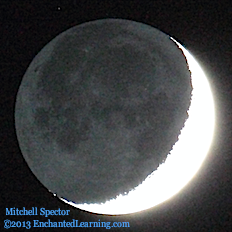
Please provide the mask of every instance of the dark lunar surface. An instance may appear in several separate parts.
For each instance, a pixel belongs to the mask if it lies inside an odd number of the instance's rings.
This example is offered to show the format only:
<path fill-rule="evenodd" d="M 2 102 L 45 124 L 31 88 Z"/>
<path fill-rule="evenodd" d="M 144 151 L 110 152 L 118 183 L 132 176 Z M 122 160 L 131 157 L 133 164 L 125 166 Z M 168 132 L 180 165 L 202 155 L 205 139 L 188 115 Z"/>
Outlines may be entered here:
<path fill-rule="evenodd" d="M 17 97 L 15 114 L 16 130 L 21 150 L 29 166 L 38 179 L 50 190 L 60 196 L 77 203 L 92 202 L 102 202 L 121 193 L 127 192 L 139 184 L 163 162 L 174 144 L 187 117 L 187 110 L 190 104 L 191 90 L 190 74 L 184 57 L 181 51 L 167 35 L 147 25 L 126 20 L 98 20 L 71 28 L 54 39 L 37 55 L 29 67 L 22 81 Z"/>

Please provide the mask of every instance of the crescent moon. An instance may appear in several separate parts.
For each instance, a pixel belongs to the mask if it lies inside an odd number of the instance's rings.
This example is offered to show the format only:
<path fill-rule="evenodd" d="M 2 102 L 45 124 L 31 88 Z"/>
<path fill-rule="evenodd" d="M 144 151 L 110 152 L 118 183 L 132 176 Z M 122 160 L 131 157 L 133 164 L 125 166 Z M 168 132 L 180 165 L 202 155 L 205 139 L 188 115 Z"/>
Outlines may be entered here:
<path fill-rule="evenodd" d="M 178 140 L 169 154 L 165 162 L 159 166 L 157 170 L 152 173 L 138 186 L 126 195 L 118 195 L 116 198 L 101 204 L 76 204 L 61 198 L 60 199 L 69 204 L 80 209 L 91 212 L 101 214 L 118 215 L 134 213 L 151 208 L 169 199 L 179 192 L 196 174 L 202 165 L 209 151 L 213 138 L 215 126 L 215 111 L 213 95 L 210 86 L 209 82 L 203 70 L 190 52 L 174 39 L 170 37 L 179 47 L 183 52 L 187 60 L 192 77 L 192 85 L 193 87 L 191 103 L 188 112 L 189 118 L 186 120 L 185 125 L 180 134 Z"/>
<path fill-rule="evenodd" d="M 48 188 L 50 188 L 52 193 L 66 203 L 83 210 L 99 214 L 118 215 L 133 213 L 148 209 L 162 203 L 176 194 L 191 180 L 200 168 L 207 154 L 213 139 L 215 122 L 214 101 L 210 85 L 204 72 L 192 55 L 180 44 L 172 38 L 163 33 L 159 34 L 154 28 L 154 35 L 152 32 L 153 28 L 149 27 L 148 33 L 149 41 L 149 46 L 144 43 L 141 48 L 139 42 L 141 38 L 137 38 L 138 42 L 133 40 L 130 34 L 128 38 L 121 36 L 119 40 L 113 38 L 117 34 L 117 30 L 121 30 L 120 25 L 125 22 L 128 27 L 123 29 L 124 33 L 131 33 L 134 29 L 141 34 L 146 33 L 146 26 L 139 26 L 135 23 L 131 26 L 124 21 L 118 20 L 118 27 L 110 23 L 106 24 L 106 28 L 99 33 L 95 30 L 93 34 L 91 24 L 88 24 L 87 30 L 84 25 L 80 33 L 87 33 L 87 38 L 92 36 L 99 42 L 94 42 L 94 39 L 87 42 L 88 46 L 84 47 L 86 36 L 82 37 L 72 29 L 69 32 L 71 36 L 64 46 L 59 47 L 59 43 L 65 38 L 65 34 L 54 39 L 50 45 L 45 47 L 41 53 L 40 52 L 28 69 L 25 75 L 25 79 L 20 88 L 17 100 L 16 109 L 16 130 L 21 149 L 27 162 L 39 180 Z M 116 114 L 110 114 L 112 110 L 108 112 L 109 120 L 98 127 L 98 123 L 102 120 L 101 115 L 97 118 L 92 118 L 89 109 L 94 110 L 90 102 L 95 100 L 95 96 L 105 95 L 104 104 L 113 99 L 111 93 L 114 92 L 110 86 L 114 86 L 115 82 L 108 81 L 107 70 L 101 68 L 101 66 L 94 65 L 89 72 L 85 70 L 89 55 L 92 62 L 99 58 L 103 62 L 113 59 L 112 63 L 108 62 L 109 66 L 114 64 L 114 51 L 120 57 L 124 57 L 125 65 L 130 57 L 137 57 L 134 64 L 131 58 L 129 68 L 123 69 L 119 69 L 126 65 L 115 66 L 116 77 L 121 80 L 121 73 L 128 70 L 128 77 L 135 80 L 137 71 L 139 76 L 143 76 L 150 80 L 153 75 L 153 56 L 146 56 L 144 60 L 141 55 L 144 49 L 150 49 L 150 44 L 154 45 L 158 51 L 159 45 L 164 44 L 166 55 L 170 58 L 164 62 L 159 63 L 159 57 L 157 60 L 157 69 L 158 77 L 155 84 L 150 87 L 154 93 L 153 87 L 158 88 L 162 88 L 165 84 L 162 83 L 169 83 L 168 90 L 171 97 L 175 100 L 175 104 L 171 101 L 173 107 L 178 105 L 174 105 L 182 100 L 185 105 L 184 112 L 188 109 L 188 118 L 181 126 L 182 130 L 178 129 L 179 136 L 177 142 L 173 141 L 171 145 L 175 144 L 168 155 L 170 149 L 164 152 L 164 155 L 168 154 L 164 162 L 155 170 L 152 162 L 148 170 L 142 178 L 143 182 L 136 180 L 135 188 L 128 187 L 127 183 L 122 187 L 123 191 L 114 192 L 114 190 L 115 184 L 118 179 L 124 180 L 128 177 L 122 172 L 116 171 L 111 173 L 111 185 L 106 184 L 110 182 L 101 182 L 101 175 L 106 176 L 107 167 L 103 175 L 98 165 L 102 165 L 102 161 L 106 166 L 113 163 L 110 159 L 115 157 L 123 161 L 123 171 L 128 169 L 126 166 L 134 162 L 135 158 L 129 162 L 124 152 L 126 149 L 130 151 L 129 156 L 137 152 L 133 147 L 135 142 L 129 148 L 125 145 L 120 152 L 123 156 L 118 157 L 117 154 L 111 151 L 122 145 L 125 137 L 119 135 L 115 132 L 117 143 L 113 141 L 108 142 L 105 138 L 117 128 L 112 126 L 115 121 L 117 125 L 123 125 L 120 129 L 120 133 L 124 129 L 124 118 L 120 117 L 120 113 Z M 191 71 L 192 85 L 192 97 L 190 102 L 190 94 L 187 100 L 189 108 L 185 103 L 185 97 L 179 97 L 184 91 L 178 86 L 183 86 L 178 82 L 182 74 L 178 75 L 175 73 L 170 72 L 166 74 L 170 66 L 174 69 L 188 73 L 188 84 L 190 87 L 190 77 L 189 70 Z M 86 195 L 89 191 L 89 187 L 97 185 L 98 197 L 106 199 L 105 195 L 106 189 L 101 188 L 101 183 L 108 187 L 108 195 L 112 196 L 112 190 L 115 197 L 103 203 L 89 203 L 92 202 L 102 202 L 102 200 L 86 200 Z M 107 51 L 107 60 L 99 53 L 95 56 L 90 52 L 92 48 L 101 50 L 101 46 L 106 49 L 108 40 L 113 42 L 117 49 Z M 177 50 L 182 59 L 188 63 L 188 70 L 185 63 L 181 68 L 176 68 L 179 59 L 172 62 L 173 59 L 168 54 L 174 54 Z M 127 97 L 120 97 L 125 100 L 126 107 L 130 104 L 140 104 L 139 92 L 135 97 L 128 100 Z M 141 77 L 139 84 L 133 82 L 128 88 L 129 96 L 140 85 L 145 82 Z M 79 194 L 76 203 L 63 199 L 73 192 Z M 35 114 L 35 110 L 42 110 L 42 123 L 36 121 Z M 75 59 L 80 59 L 83 61 L 74 73 L 70 71 L 71 67 L 76 67 Z M 72 47 L 69 42 L 78 37 L 81 45 Z M 49 68 L 58 71 L 53 73 L 46 72 L 42 68 L 46 63 Z M 58 56 L 52 54 L 54 45 L 54 51 L 57 45 L 61 51 Z M 153 149 L 148 152 L 151 157 L 155 156 L 155 153 L 162 153 Z M 72 133 L 66 134 L 62 132 L 68 128 L 74 128 L 78 130 L 71 130 Z M 108 38 L 103 40 L 108 29 L 112 29 L 113 36 L 110 32 Z M 167 82 L 170 76 L 180 77 L 175 81 Z M 124 43 L 131 46 L 128 51 L 124 52 L 126 48 L 122 46 Z M 99 156 L 106 151 L 110 156 L 105 160 L 105 156 Z M 138 51 L 129 56 L 127 52 L 132 52 L 135 47 Z M 71 75 L 71 81 L 67 87 L 66 79 Z M 102 142 L 103 149 L 108 148 L 105 150 L 97 150 L 97 148 Z M 87 76 L 92 78 L 87 78 L 81 77 L 84 69 Z M 76 111 L 72 115 L 70 112 L 71 105 Z M 148 70 L 152 67 L 152 72 L 147 72 L 142 75 L 141 72 Z M 38 75 L 44 71 L 45 75 L 40 79 Z M 58 175 L 63 167 L 65 175 Z M 93 143 L 89 150 L 88 138 Z M 73 102 L 69 99 L 73 98 L 72 91 L 76 97 Z M 129 131 L 127 135 L 133 135 L 135 131 Z M 142 158 L 146 159 L 146 153 L 142 153 Z M 79 82 L 77 91 L 75 81 Z M 125 84 L 117 82 L 117 85 L 123 86 Z M 92 185 L 87 184 L 94 178 Z M 99 21 L 98 27 L 105 21 Z M 103 80 L 94 77 L 103 76 Z M 101 137 L 102 131 L 108 131 Z M 71 184 L 65 184 L 72 178 Z M 170 45 L 170 49 L 166 48 L 165 44 Z M 90 125 L 94 122 L 94 130 Z M 157 45 L 153 40 L 160 41 Z M 149 146 L 149 143 L 145 143 L 144 147 Z M 90 154 L 90 163 L 88 160 L 89 156 L 85 154 Z M 84 175 L 84 185 L 81 181 Z M 128 192 L 124 192 L 125 188 L 129 189 Z M 60 112 L 64 109 L 65 115 Z M 94 167 L 91 162 L 97 163 Z M 133 63 L 136 67 L 131 69 Z M 147 98 L 145 92 L 143 98 Z M 62 105 L 58 100 L 62 99 Z M 53 115 L 49 120 L 49 114 Z M 167 131 L 161 126 L 161 130 Z M 65 147 L 71 147 L 67 151 Z M 129 170 L 133 170 L 133 164 Z M 164 118 L 163 112 L 160 117 Z M 157 125 L 164 124 L 155 122 Z M 151 133 L 153 138 L 154 129 Z M 54 75 L 53 79 L 48 77 Z M 93 79 L 93 83 L 89 80 L 89 79 Z M 147 82 L 148 87 L 151 82 Z M 155 108 L 153 103 L 152 107 L 148 108 Z M 73 141 L 72 136 L 76 136 Z M 170 143 L 168 139 L 165 143 Z M 91 168 L 86 168 L 90 164 Z M 144 140 L 150 140 L 145 137 Z M 141 173 L 144 171 L 141 167 Z M 151 124 L 146 125 L 148 128 Z M 152 60 L 152 64 L 148 64 Z M 102 74 L 106 74 L 107 78 Z M 43 112 L 46 107 L 45 114 Z M 171 125 L 172 120 L 169 119 Z M 68 142 L 68 146 L 64 145 Z M 97 177 L 93 176 L 97 173 Z M 176 89 L 179 95 L 176 94 Z M 166 76 L 169 77 L 161 79 Z M 121 175 L 124 177 L 117 177 Z"/>

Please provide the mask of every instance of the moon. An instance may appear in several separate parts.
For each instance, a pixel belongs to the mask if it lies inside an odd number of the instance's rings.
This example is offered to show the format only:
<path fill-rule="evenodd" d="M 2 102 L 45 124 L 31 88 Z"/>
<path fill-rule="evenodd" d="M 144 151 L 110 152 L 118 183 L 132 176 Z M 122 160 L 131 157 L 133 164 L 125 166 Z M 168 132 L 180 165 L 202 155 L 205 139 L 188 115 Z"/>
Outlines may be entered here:
<path fill-rule="evenodd" d="M 103 214 L 126 214 L 148 209 L 165 201 L 177 193 L 190 181 L 200 168 L 208 152 L 213 136 L 215 119 L 213 98 L 209 83 L 204 73 L 192 55 L 174 39 L 153 27 L 140 23 L 127 20 L 111 19 L 91 21 L 74 27 L 59 35 L 43 48 L 33 60 L 24 76 L 17 95 L 15 114 L 16 133 L 22 153 L 28 165 L 36 177 L 50 192 L 69 204 L 86 211 Z"/>

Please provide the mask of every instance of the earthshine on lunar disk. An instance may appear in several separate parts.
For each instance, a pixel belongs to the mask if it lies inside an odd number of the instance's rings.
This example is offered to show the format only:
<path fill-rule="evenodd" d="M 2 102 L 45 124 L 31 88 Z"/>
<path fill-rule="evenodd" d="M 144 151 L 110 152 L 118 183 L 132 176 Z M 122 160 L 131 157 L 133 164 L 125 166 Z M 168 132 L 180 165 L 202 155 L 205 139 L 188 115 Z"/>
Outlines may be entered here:
<path fill-rule="evenodd" d="M 128 20 L 106 19 L 86 23 L 70 29 L 58 36 L 42 49 L 32 62 L 23 79 L 17 96 L 15 114 L 16 130 L 20 148 L 25 159 L 34 174 L 47 189 L 66 203 L 89 212 L 112 215 L 117 215 L 138 212 L 155 206 L 167 200 L 180 191 L 194 176 L 201 166 L 207 154 L 213 138 L 215 119 L 213 96 L 207 79 L 202 69 L 190 53 L 172 38 L 150 26 Z"/>

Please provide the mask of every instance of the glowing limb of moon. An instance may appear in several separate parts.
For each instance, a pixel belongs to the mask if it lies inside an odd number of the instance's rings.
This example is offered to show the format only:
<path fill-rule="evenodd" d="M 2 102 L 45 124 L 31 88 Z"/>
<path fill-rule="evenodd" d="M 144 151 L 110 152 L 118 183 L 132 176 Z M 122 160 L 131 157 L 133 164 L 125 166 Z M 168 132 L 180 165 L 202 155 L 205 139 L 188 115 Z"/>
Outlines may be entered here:
<path fill-rule="evenodd" d="M 181 133 L 177 142 L 168 156 L 165 163 L 159 166 L 159 168 L 150 175 L 149 175 L 145 181 L 127 194 L 123 196 L 119 195 L 116 199 L 112 199 L 103 204 L 76 204 L 61 198 L 65 202 L 78 208 L 95 213 L 106 214 L 111 214 L 115 215 L 132 213 L 144 210 L 155 206 L 170 198 L 177 193 L 192 179 L 199 169 L 207 155 L 209 149 L 214 135 L 215 115 L 213 96 L 207 78 L 199 65 L 192 55 L 183 47 L 175 41 L 183 52 L 187 60 L 192 76 L 192 84 L 193 88 L 191 104 L 188 112 L 189 116 Z"/>

